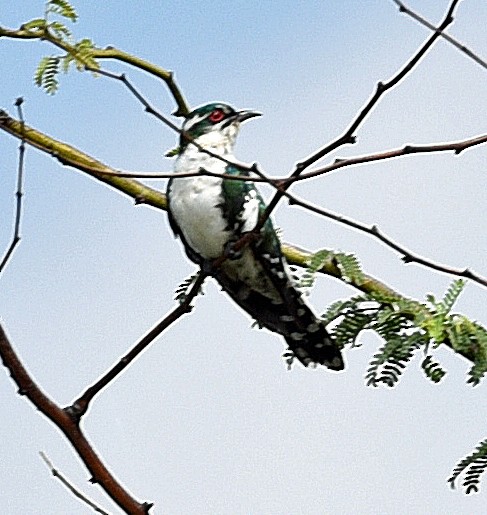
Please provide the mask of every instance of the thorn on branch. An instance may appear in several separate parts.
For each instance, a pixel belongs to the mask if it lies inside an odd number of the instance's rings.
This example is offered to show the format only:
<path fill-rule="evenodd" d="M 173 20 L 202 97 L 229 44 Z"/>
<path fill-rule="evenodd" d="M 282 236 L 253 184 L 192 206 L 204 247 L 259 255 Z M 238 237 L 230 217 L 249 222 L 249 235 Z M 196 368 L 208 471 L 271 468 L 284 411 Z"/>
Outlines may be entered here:
<path fill-rule="evenodd" d="M 147 203 L 147 197 L 144 195 L 137 195 L 134 199 L 134 204 L 135 206 Z"/>

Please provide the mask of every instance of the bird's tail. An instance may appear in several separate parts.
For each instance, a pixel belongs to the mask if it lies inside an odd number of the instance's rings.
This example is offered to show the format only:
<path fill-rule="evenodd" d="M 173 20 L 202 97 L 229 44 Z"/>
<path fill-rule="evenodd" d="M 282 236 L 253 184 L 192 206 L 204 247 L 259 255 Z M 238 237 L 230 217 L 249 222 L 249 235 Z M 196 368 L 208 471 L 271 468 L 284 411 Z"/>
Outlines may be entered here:
<path fill-rule="evenodd" d="M 339 371 L 344 369 L 344 361 L 340 350 L 335 343 L 326 330 L 322 322 L 315 317 L 310 309 L 309 312 L 299 320 L 297 324 L 293 324 L 289 323 L 285 334 L 282 333 L 289 347 L 289 351 L 286 355 L 290 364 L 295 357 L 306 367 L 311 365 L 318 364 L 325 366 L 332 370 Z"/>
<path fill-rule="evenodd" d="M 223 288 L 233 299 L 240 306 L 255 319 L 260 327 L 266 328 L 283 336 L 287 343 L 289 351 L 286 355 L 289 364 L 295 358 L 306 367 L 315 364 L 322 365 L 332 370 L 338 371 L 344 369 L 344 361 L 340 350 L 325 328 L 323 322 L 319 320 L 297 290 L 289 283 L 282 288 L 286 302 L 282 301 L 277 303 L 259 292 L 246 289 L 240 284 L 231 280 L 226 274 L 217 271 L 215 275 Z"/>

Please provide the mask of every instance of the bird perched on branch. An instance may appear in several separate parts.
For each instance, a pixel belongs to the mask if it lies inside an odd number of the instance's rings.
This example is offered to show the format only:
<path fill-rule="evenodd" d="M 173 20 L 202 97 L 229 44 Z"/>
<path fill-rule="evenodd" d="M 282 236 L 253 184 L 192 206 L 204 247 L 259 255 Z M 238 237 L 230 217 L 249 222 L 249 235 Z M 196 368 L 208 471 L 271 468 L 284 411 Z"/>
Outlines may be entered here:
<path fill-rule="evenodd" d="M 233 245 L 245 234 L 253 231 L 265 209 L 265 205 L 253 182 L 203 175 L 202 171 L 245 178 L 249 177 L 248 167 L 243 167 L 236 162 L 233 153 L 234 144 L 242 123 L 261 114 L 250 110 L 236 110 L 224 103 L 210 103 L 192 110 L 183 124 L 179 151 L 174 171 L 200 173 L 193 177 L 175 177 L 170 179 L 167 192 L 169 219 L 172 230 L 181 239 L 189 258 L 211 274 L 236 303 L 256 320 L 257 324 L 283 336 L 289 348 L 287 355 L 298 360 L 305 366 L 319 364 L 334 370 L 343 370 L 344 364 L 340 350 L 327 332 L 322 322 L 317 318 L 294 285 L 275 230 L 270 219 L 266 220 L 259 233 L 240 249 L 236 250 Z M 217 266 L 212 266 L 222 255 L 226 258 Z"/>

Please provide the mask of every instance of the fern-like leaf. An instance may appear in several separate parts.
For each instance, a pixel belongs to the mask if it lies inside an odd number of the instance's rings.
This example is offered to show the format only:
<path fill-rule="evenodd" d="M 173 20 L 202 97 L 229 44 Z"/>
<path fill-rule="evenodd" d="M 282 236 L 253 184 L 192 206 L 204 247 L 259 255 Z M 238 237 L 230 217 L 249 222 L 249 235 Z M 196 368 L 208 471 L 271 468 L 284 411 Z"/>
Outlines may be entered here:
<path fill-rule="evenodd" d="M 299 288 L 308 289 L 312 288 L 314 284 L 317 272 L 322 268 L 326 261 L 332 253 L 328 250 L 324 249 L 313 254 L 308 261 L 306 271 L 302 275 L 300 279 Z"/>
<path fill-rule="evenodd" d="M 74 45 L 74 52 L 70 55 L 72 60 L 75 64 L 78 71 L 82 71 L 86 68 L 95 69 L 99 69 L 99 64 L 93 56 L 93 51 L 95 47 L 93 42 L 89 39 L 83 39 Z"/>
<path fill-rule="evenodd" d="M 388 328 L 385 333 L 388 337 L 384 346 L 374 355 L 373 359 L 370 363 L 365 377 L 367 385 L 377 387 L 381 382 L 387 386 L 392 387 L 396 385 L 403 373 L 408 363 L 416 352 L 424 342 L 421 334 L 417 332 L 409 336 L 402 337 L 391 335 Z"/>
<path fill-rule="evenodd" d="M 71 38 L 72 35 L 70 30 L 62 23 L 57 21 L 54 21 L 49 24 L 49 28 L 56 37 L 62 40 L 66 38 L 67 39 Z"/>
<path fill-rule="evenodd" d="M 176 288 L 175 293 L 174 299 L 181 304 L 185 302 L 187 298 L 188 293 L 198 277 L 199 273 L 195 273 L 188 277 Z M 201 293 L 201 289 L 200 291 L 199 293 Z"/>
<path fill-rule="evenodd" d="M 72 21 L 72 22 L 76 22 L 78 17 L 76 11 L 72 5 L 66 0 L 47 0 L 47 7 L 46 11 L 49 13 L 54 13 L 59 15 Z"/>
<path fill-rule="evenodd" d="M 435 383 L 439 383 L 446 374 L 446 372 L 437 362 L 433 360 L 431 355 L 427 355 L 421 364 L 421 367 L 425 374 L 429 379 Z"/>
<path fill-rule="evenodd" d="M 465 474 L 463 485 L 467 494 L 479 491 L 479 487 L 481 476 L 487 469 L 487 439 L 481 442 L 480 442 L 475 451 L 460 461 L 455 467 L 448 481 L 451 487 L 455 488 L 455 484 L 459 476 L 463 473 Z"/>
<path fill-rule="evenodd" d="M 357 258 L 352 254 L 339 253 L 335 253 L 334 258 L 336 262 L 342 273 L 344 279 L 355 284 L 359 284 L 363 281 L 364 275 L 359 262 Z"/>
<path fill-rule="evenodd" d="M 347 345 L 357 346 L 356 341 L 361 332 L 369 328 L 375 315 L 364 312 L 356 312 L 344 317 L 335 327 L 332 332 L 337 345 L 341 348 Z"/>
<path fill-rule="evenodd" d="M 472 342 L 475 346 L 476 350 L 475 355 L 475 362 L 469 372 L 469 378 L 467 382 L 475 386 L 477 386 L 487 372 L 487 331 L 479 325 L 474 323 Z"/>
<path fill-rule="evenodd" d="M 54 56 L 49 56 L 41 59 L 34 76 L 34 80 L 37 86 L 44 88 L 48 94 L 54 94 L 58 88 L 58 83 L 57 76 L 59 72 L 59 58 Z"/>
<path fill-rule="evenodd" d="M 438 310 L 443 312 L 446 314 L 450 312 L 453 306 L 462 292 L 466 284 L 464 280 L 459 279 L 452 282 L 448 288 L 441 302 L 438 306 Z"/>

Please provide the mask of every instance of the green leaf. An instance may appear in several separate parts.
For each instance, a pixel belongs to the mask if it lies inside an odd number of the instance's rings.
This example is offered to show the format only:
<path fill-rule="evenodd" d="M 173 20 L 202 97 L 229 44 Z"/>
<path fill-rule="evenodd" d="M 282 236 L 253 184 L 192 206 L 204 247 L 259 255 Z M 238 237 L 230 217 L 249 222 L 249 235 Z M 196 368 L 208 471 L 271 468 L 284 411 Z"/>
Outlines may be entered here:
<path fill-rule="evenodd" d="M 49 13 L 54 13 L 66 18 L 73 22 L 77 21 L 78 16 L 73 6 L 66 0 L 47 0 L 47 7 L 46 11 Z"/>
<path fill-rule="evenodd" d="M 431 355 L 427 355 L 422 362 L 421 367 L 425 374 L 429 379 L 435 383 L 439 383 L 446 374 L 446 372 L 438 363 L 433 360 Z"/>
<path fill-rule="evenodd" d="M 448 288 L 443 299 L 439 305 L 442 311 L 446 314 L 450 312 L 452 308 L 465 286 L 466 282 L 461 279 L 459 279 L 452 282 Z"/>
<path fill-rule="evenodd" d="M 487 468 L 487 439 L 478 444 L 477 448 L 469 455 L 460 461 L 455 467 L 448 481 L 451 487 L 455 488 L 455 483 L 461 474 L 465 474 L 463 484 L 467 494 L 479 491 L 479 487 L 481 476 Z"/>
<path fill-rule="evenodd" d="M 333 257 L 341 271 L 344 279 L 355 284 L 359 284 L 363 281 L 364 275 L 359 262 L 356 256 L 352 254 L 339 253 L 335 253 Z"/>
<path fill-rule="evenodd" d="M 323 249 L 318 251 L 311 256 L 308 261 L 306 270 L 301 277 L 298 286 L 300 288 L 310 289 L 314 284 L 317 272 L 321 269 L 332 253 L 330 250 Z"/>
<path fill-rule="evenodd" d="M 53 32 L 56 37 L 62 40 L 66 38 L 70 38 L 72 34 L 71 33 L 71 32 L 64 24 L 60 22 L 54 21 L 49 24 L 49 29 Z"/>
<path fill-rule="evenodd" d="M 54 94 L 58 88 L 58 83 L 57 76 L 59 72 L 59 66 L 60 58 L 53 56 L 49 56 L 41 59 L 34 76 L 34 80 L 36 85 L 45 89 L 48 94 Z"/>
<path fill-rule="evenodd" d="M 165 157 L 171 158 L 169 157 L 174 157 L 180 154 L 182 149 L 180 148 L 182 147 L 178 146 L 170 150 L 165 153 Z"/>

